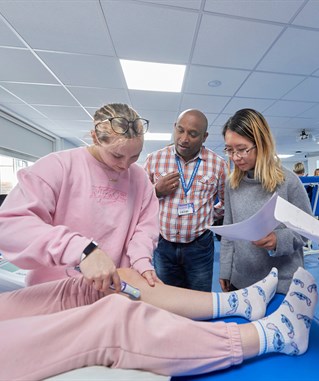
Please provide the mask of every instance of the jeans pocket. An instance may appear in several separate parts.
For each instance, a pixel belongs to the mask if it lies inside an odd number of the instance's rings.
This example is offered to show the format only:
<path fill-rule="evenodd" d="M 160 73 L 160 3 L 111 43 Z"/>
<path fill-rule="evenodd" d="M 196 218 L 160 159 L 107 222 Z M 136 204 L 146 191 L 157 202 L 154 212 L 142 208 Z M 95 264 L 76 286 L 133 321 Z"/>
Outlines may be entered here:
<path fill-rule="evenodd" d="M 205 249 L 214 247 L 214 237 L 212 232 L 210 231 L 206 231 L 206 232 L 196 239 L 196 246 L 201 249 Z"/>

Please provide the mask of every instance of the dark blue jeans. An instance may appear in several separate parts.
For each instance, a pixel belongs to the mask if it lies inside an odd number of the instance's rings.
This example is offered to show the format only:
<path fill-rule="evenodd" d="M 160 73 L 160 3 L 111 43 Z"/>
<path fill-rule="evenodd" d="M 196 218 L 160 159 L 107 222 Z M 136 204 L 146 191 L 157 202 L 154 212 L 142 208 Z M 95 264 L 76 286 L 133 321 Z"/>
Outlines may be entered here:
<path fill-rule="evenodd" d="M 211 291 L 212 287 L 213 266 L 214 258 L 214 240 L 213 233 L 208 230 L 191 243 L 176 243 L 167 241 L 160 234 L 158 245 L 154 252 L 154 266 L 158 277 L 166 284 L 179 287 L 203 291 Z"/>

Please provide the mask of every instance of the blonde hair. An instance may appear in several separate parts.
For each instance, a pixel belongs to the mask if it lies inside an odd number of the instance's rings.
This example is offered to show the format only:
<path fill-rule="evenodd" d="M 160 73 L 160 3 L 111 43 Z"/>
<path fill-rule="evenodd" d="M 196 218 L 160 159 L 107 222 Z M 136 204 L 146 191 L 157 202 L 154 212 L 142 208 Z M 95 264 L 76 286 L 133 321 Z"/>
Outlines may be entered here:
<path fill-rule="evenodd" d="M 254 171 L 254 178 L 261 182 L 263 188 L 267 191 L 274 192 L 277 186 L 283 183 L 285 179 L 285 177 L 281 162 L 275 150 L 275 144 L 268 124 L 262 114 L 252 109 L 243 109 L 236 112 L 224 125 L 222 133 L 225 139 L 225 135 L 228 130 L 232 131 L 244 137 L 252 142 L 256 147 L 257 156 Z M 230 184 L 231 188 L 236 189 L 239 185 L 246 172 L 243 171 L 235 165 L 234 169 L 230 175 Z"/>
<path fill-rule="evenodd" d="M 94 115 L 94 119 L 95 131 L 98 139 L 101 141 L 107 142 L 110 137 L 118 136 L 112 129 L 110 124 L 108 121 L 109 118 L 117 117 L 121 117 L 125 118 L 129 121 L 139 118 L 139 114 L 131 107 L 126 104 L 116 103 L 112 103 L 105 105 L 96 111 Z M 119 136 L 126 138 L 126 139 L 140 136 L 140 133 L 131 125 L 126 133 Z"/>
<path fill-rule="evenodd" d="M 293 172 L 298 175 L 304 175 L 305 171 L 305 168 L 303 163 L 302 162 L 298 162 L 294 164 Z"/>

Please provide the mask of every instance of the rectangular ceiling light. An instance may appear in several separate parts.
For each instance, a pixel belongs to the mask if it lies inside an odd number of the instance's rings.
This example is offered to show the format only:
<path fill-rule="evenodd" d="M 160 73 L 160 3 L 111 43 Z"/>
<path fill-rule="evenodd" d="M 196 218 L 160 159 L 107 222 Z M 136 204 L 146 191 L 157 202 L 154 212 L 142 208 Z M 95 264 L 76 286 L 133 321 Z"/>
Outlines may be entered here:
<path fill-rule="evenodd" d="M 144 135 L 144 139 L 150 141 L 170 141 L 171 139 L 171 133 L 152 133 L 148 132 Z"/>
<path fill-rule="evenodd" d="M 185 65 L 165 64 L 149 62 L 126 60 L 120 59 L 120 61 L 127 85 L 129 89 L 151 91 L 174 92 L 181 92 L 186 66 Z"/>
<path fill-rule="evenodd" d="M 289 158 L 294 156 L 294 154 L 278 154 L 278 157 L 281 159 Z"/>

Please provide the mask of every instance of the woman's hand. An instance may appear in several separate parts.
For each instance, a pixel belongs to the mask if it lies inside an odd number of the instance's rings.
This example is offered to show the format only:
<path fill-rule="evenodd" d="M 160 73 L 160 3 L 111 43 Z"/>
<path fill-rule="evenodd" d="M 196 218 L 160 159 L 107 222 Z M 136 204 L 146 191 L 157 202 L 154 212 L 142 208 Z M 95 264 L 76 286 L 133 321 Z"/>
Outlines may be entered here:
<path fill-rule="evenodd" d="M 144 272 L 143 271 L 142 275 L 147 281 L 150 286 L 154 287 L 156 282 L 159 283 L 163 283 L 157 276 L 154 270 L 149 270 Z"/>
<path fill-rule="evenodd" d="M 96 248 L 93 252 L 84 259 L 80 264 L 80 269 L 84 277 L 88 284 L 92 285 L 96 290 L 104 292 L 108 290 L 112 283 L 116 292 L 120 292 L 121 288 L 121 280 L 119 276 L 115 265 L 111 258 L 104 252 L 100 249 Z"/>
<path fill-rule="evenodd" d="M 265 237 L 257 241 L 252 241 L 252 243 L 258 247 L 263 248 L 270 251 L 270 250 L 274 250 L 276 249 L 277 239 L 276 234 L 273 232 L 272 232 Z"/>
<path fill-rule="evenodd" d="M 223 292 L 229 292 L 230 290 L 230 280 L 226 279 L 219 278 L 219 283 Z"/>

